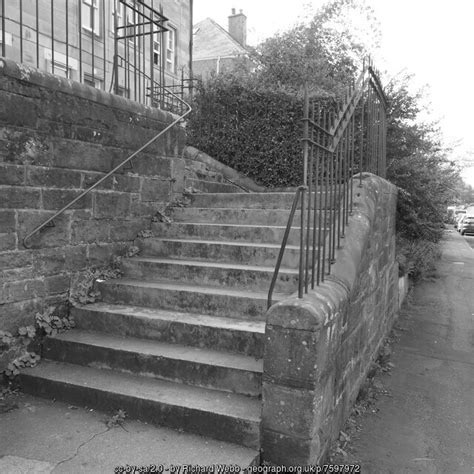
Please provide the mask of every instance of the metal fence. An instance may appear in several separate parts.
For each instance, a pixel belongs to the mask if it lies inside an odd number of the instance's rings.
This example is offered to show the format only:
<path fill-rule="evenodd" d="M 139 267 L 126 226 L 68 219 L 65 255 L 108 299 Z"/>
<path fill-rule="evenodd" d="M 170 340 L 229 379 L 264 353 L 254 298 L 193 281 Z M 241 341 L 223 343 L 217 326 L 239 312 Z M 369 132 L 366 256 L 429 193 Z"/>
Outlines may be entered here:
<path fill-rule="evenodd" d="M 1 55 L 22 63 L 31 65 L 39 69 L 102 89 L 128 98 L 147 105 L 168 107 L 171 112 L 177 103 L 166 90 L 165 77 L 166 46 L 164 33 L 170 30 L 167 26 L 168 18 L 164 16 L 158 0 L 112 0 L 108 1 L 88 0 L 0 0 L 1 28 Z M 183 82 L 183 95 L 190 84 Z"/>
<path fill-rule="evenodd" d="M 341 246 L 353 207 L 353 195 L 355 182 L 362 184 L 362 172 L 370 172 L 385 178 L 386 166 L 386 119 L 387 101 L 377 73 L 368 61 L 355 84 L 347 88 L 345 97 L 340 102 L 318 98 L 310 98 L 306 89 L 303 119 L 303 182 L 296 192 L 268 296 L 268 308 L 272 303 L 272 295 L 289 235 L 297 210 L 299 210 L 300 245 L 299 281 L 298 294 L 299 298 L 319 284 L 331 273 L 331 266 L 335 263 L 336 251 Z"/>

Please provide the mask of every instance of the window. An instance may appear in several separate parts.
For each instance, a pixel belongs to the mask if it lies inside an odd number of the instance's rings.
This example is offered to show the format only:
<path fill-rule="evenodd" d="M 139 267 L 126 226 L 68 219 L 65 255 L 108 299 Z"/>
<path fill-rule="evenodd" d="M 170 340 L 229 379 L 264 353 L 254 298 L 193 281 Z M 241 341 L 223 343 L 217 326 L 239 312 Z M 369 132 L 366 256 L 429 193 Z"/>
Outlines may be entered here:
<path fill-rule="evenodd" d="M 82 24 L 83 28 L 89 31 L 94 33 L 96 35 L 100 35 L 100 15 L 99 8 L 100 0 L 82 0 Z"/>
<path fill-rule="evenodd" d="M 116 11 L 115 9 L 117 8 L 117 26 L 120 26 L 119 27 L 124 25 L 124 4 L 123 4 L 117 0 L 113 0 L 113 8 L 112 15 L 115 17 Z M 115 19 L 114 20 L 113 25 L 115 25 Z M 116 3 L 117 5 L 114 4 Z"/>
<path fill-rule="evenodd" d="M 102 79 L 98 77 L 88 73 L 84 73 L 84 76 L 83 83 L 98 89 L 102 89 L 103 81 Z"/>
<path fill-rule="evenodd" d="M 154 65 L 160 66 L 161 64 L 161 33 L 156 33 L 154 34 L 153 45 L 153 61 Z"/>
<path fill-rule="evenodd" d="M 175 28 L 168 26 L 166 48 L 166 68 L 169 72 L 176 73 L 176 38 L 177 36 Z"/>

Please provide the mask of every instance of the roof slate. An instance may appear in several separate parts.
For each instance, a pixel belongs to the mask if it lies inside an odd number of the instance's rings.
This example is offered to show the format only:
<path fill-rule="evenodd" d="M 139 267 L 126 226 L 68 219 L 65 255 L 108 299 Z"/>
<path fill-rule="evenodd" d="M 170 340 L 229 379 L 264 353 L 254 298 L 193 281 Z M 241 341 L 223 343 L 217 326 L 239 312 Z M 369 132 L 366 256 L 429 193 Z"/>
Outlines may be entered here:
<path fill-rule="evenodd" d="M 210 18 L 207 18 L 193 26 L 193 60 L 201 60 L 222 57 L 236 57 L 246 54 L 247 50 L 238 42 L 223 28 Z"/>

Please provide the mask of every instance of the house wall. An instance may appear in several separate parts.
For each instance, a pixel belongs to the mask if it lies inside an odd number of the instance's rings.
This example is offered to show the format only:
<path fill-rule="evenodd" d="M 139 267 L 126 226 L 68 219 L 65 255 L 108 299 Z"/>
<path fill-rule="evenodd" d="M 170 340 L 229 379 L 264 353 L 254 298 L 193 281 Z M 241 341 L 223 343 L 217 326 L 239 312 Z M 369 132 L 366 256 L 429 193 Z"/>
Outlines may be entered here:
<path fill-rule="evenodd" d="M 267 316 L 264 361 L 262 439 L 263 459 L 277 465 L 313 465 L 323 461 L 331 442 L 338 436 L 349 414 L 361 386 L 382 342 L 392 326 L 398 310 L 398 268 L 395 258 L 395 231 L 396 187 L 383 179 L 366 173 L 361 186 L 354 185 L 355 205 L 343 242 L 342 248 L 338 250 L 331 274 L 323 283 L 300 299 L 295 296 L 271 306 Z"/>
<path fill-rule="evenodd" d="M 114 39 L 114 19 L 113 10 L 114 0 L 99 0 L 99 29 L 96 35 L 81 26 L 84 21 L 84 16 L 80 14 L 81 0 L 69 0 L 67 11 L 65 1 L 55 2 L 53 12 L 50 0 L 39 0 L 38 17 L 38 29 L 36 25 L 36 2 L 23 2 L 22 27 L 20 25 L 20 9 L 17 2 L 5 2 L 5 28 L 7 36 L 5 44 L 5 57 L 65 77 L 65 72 L 58 67 L 52 68 L 52 53 L 53 48 L 55 62 L 66 65 L 66 55 L 69 56 L 69 78 L 81 82 L 94 71 L 94 75 L 97 82 L 95 87 L 109 91 L 113 77 Z M 173 72 L 165 66 L 165 81 L 167 85 L 179 83 L 183 69 L 185 77 L 189 76 L 191 21 L 191 8 L 189 0 L 146 0 L 148 5 L 163 13 L 169 20 L 168 25 L 176 29 L 177 37 L 175 54 L 176 68 Z M 155 65 L 151 73 L 152 53 L 152 39 L 150 35 L 138 36 L 136 42 L 125 40 L 119 41 L 119 55 L 126 57 L 149 76 L 154 76 L 155 81 L 159 82 L 159 68 Z M 134 95 L 134 72 L 126 79 L 124 74 L 119 74 L 119 87 L 129 89 L 130 98 L 138 100 Z M 166 57 L 167 32 L 163 36 L 162 56 Z M 23 52 L 20 48 L 20 38 L 23 38 Z M 37 40 L 39 44 L 39 56 L 36 49 Z M 66 48 L 66 24 L 68 48 Z M 78 62 L 82 60 L 82 71 Z M 146 94 L 145 90 L 139 90 L 141 94 Z M 78 51 L 82 48 L 82 58 Z M 92 51 L 96 57 L 92 61 Z M 148 82 L 143 89 L 149 86 Z"/>
<path fill-rule="evenodd" d="M 176 118 L 168 113 L 147 107 L 126 99 L 4 59 L 0 59 L 0 330 L 13 330 L 19 326 L 32 323 L 35 313 L 50 305 L 66 304 L 70 290 L 88 268 L 109 265 L 112 256 L 123 254 L 140 231 L 150 228 L 152 217 L 183 192 L 185 161 L 181 156 L 185 141 L 185 133 L 181 127 L 175 127 L 133 160 L 133 169 L 127 168 L 110 178 L 55 221 L 55 227 L 47 229 L 31 239 L 31 249 L 25 248 L 22 241 L 28 233 L 152 138 Z"/>

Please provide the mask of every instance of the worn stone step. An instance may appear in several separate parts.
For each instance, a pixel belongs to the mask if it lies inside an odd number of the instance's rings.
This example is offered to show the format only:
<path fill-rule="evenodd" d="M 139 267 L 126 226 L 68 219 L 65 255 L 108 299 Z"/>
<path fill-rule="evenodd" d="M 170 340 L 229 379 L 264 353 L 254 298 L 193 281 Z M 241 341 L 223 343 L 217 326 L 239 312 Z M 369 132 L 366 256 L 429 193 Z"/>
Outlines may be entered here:
<path fill-rule="evenodd" d="M 220 182 L 200 179 L 186 178 L 185 183 L 185 188 L 191 192 L 186 196 L 190 197 L 192 203 L 192 196 L 195 194 L 206 193 L 210 193 L 215 194 L 224 195 L 228 193 L 237 193 L 241 191 L 240 188 L 230 183 L 224 181 Z"/>
<path fill-rule="evenodd" d="M 261 396 L 261 378 L 263 367 L 263 361 L 247 356 L 226 352 L 128 337 L 122 337 L 75 329 L 55 336 L 46 338 L 43 349 L 43 358 L 61 362 L 122 371 L 138 375 L 148 376 L 185 384 L 254 396 Z"/>
<path fill-rule="evenodd" d="M 249 289 L 263 291 L 268 291 L 274 272 L 274 268 L 250 265 L 171 259 L 151 257 L 135 257 L 123 260 L 121 267 L 125 277 L 138 280 L 157 281 L 170 280 L 212 286 Z M 281 268 L 276 281 L 275 291 L 290 293 L 297 287 L 298 277 L 298 269 Z"/>
<path fill-rule="evenodd" d="M 294 201 L 295 193 L 283 192 L 249 193 L 240 191 L 238 192 L 228 192 L 220 193 L 216 192 L 202 193 L 196 193 L 189 195 L 189 207 L 204 208 L 225 208 L 248 209 L 285 209 L 290 210 Z M 326 198 L 323 193 L 322 198 L 323 207 L 331 208 L 332 203 L 329 197 Z M 319 199 L 320 193 L 317 193 L 317 209 L 319 209 Z M 312 198 L 314 201 L 314 193 L 312 193 Z M 328 206 L 324 206 L 327 202 Z"/>
<path fill-rule="evenodd" d="M 195 239 L 233 241 L 264 243 L 281 244 L 285 232 L 286 226 L 255 225 L 235 224 L 222 224 L 174 222 L 168 223 L 157 222 L 152 224 L 152 229 L 154 236 L 164 238 L 186 238 Z M 296 226 L 290 230 L 288 241 L 288 245 L 299 245 L 300 237 L 300 228 Z"/>
<path fill-rule="evenodd" d="M 186 260 L 190 259 L 200 261 L 211 261 L 225 263 L 245 264 L 272 267 L 276 264 L 281 245 L 277 244 L 213 241 L 182 239 L 171 239 L 147 238 L 137 240 L 137 244 L 141 251 L 141 256 L 165 257 Z M 298 268 L 299 258 L 299 247 L 287 244 L 281 265 L 290 268 Z"/>
<path fill-rule="evenodd" d="M 123 336 L 134 337 L 218 350 L 225 350 L 230 352 L 252 356 L 258 359 L 263 358 L 263 341 L 265 330 L 265 322 L 234 319 L 207 315 L 161 310 L 135 306 L 121 305 L 99 302 L 70 309 L 77 328 L 92 331 L 96 331 Z"/>
<path fill-rule="evenodd" d="M 286 226 L 290 215 L 290 211 L 286 209 L 248 209 L 226 208 L 207 208 L 185 207 L 175 207 L 168 210 L 168 215 L 171 220 L 176 222 L 197 223 L 234 224 L 271 226 Z M 299 226 L 300 212 L 296 210 L 293 222 L 295 226 Z"/>
<path fill-rule="evenodd" d="M 20 377 L 20 384 L 25 392 L 109 412 L 121 409 L 125 411 L 130 418 L 144 421 L 258 449 L 259 445 L 259 428 L 261 412 L 261 403 L 259 399 L 228 392 L 207 389 L 151 378 L 122 373 L 115 371 L 49 361 L 42 361 L 37 367 L 23 370 Z"/>
<path fill-rule="evenodd" d="M 264 320 L 267 307 L 267 293 L 209 287 L 194 285 L 187 285 L 174 282 L 167 283 L 161 282 L 145 282 L 140 280 L 122 279 L 114 279 L 105 281 L 97 281 L 97 287 L 101 294 L 103 301 L 111 303 L 126 304 L 165 309 L 172 309 L 241 319 Z M 286 295 L 277 293 L 273 296 L 275 302 L 281 299 Z"/>

